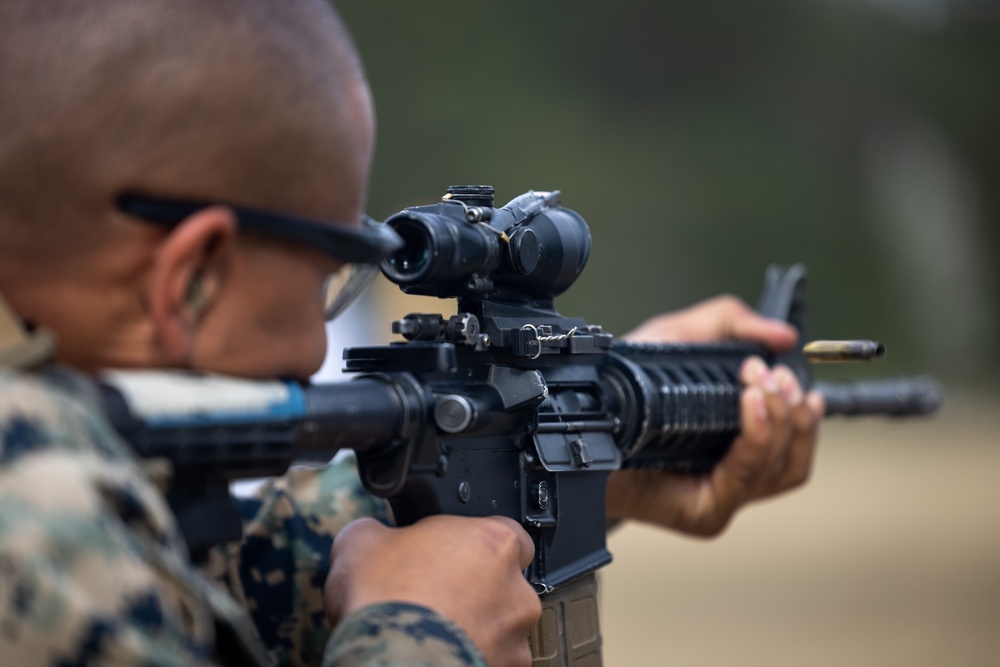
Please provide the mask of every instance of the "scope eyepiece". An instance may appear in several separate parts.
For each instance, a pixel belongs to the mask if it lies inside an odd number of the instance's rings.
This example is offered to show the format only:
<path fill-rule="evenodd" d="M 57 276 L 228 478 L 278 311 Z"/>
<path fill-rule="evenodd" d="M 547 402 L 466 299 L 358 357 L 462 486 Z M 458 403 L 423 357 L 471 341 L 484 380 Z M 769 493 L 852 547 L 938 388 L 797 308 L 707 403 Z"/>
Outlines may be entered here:
<path fill-rule="evenodd" d="M 383 268 L 394 282 L 402 284 L 406 282 L 422 280 L 430 268 L 435 246 L 434 239 L 428 228 L 417 220 L 406 218 L 396 220 L 390 225 L 403 240 L 404 244 L 400 249 L 386 258 Z"/>

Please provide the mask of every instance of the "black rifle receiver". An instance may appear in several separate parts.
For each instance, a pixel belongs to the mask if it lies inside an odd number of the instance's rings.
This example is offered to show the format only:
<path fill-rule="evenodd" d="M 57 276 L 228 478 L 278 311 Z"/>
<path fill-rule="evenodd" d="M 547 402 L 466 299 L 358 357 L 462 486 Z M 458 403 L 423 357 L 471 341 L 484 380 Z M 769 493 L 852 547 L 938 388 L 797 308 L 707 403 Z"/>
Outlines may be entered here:
<path fill-rule="evenodd" d="M 165 416 L 154 408 L 138 409 L 120 375 L 105 385 L 106 402 L 116 426 L 144 455 L 170 458 L 176 475 L 169 499 L 196 554 L 223 537 L 239 537 L 239 516 L 224 517 L 226 486 L 233 477 L 283 473 L 293 458 L 328 456 L 341 447 L 356 450 L 362 482 L 373 494 L 388 498 L 400 526 L 439 513 L 473 516 L 505 515 L 521 523 L 535 542 L 535 558 L 525 574 L 542 596 L 544 614 L 531 639 L 536 665 L 600 665 L 595 571 L 612 560 L 606 546 L 605 488 L 609 473 L 620 468 L 659 468 L 696 474 L 708 471 L 723 457 L 740 429 L 738 369 L 750 354 L 790 366 L 805 387 L 817 387 L 826 397 L 828 414 L 927 414 L 941 402 L 937 384 L 926 378 L 833 385 L 813 382 L 809 359 L 878 357 L 885 349 L 868 342 L 826 343 L 776 356 L 762 346 L 737 342 L 704 344 L 632 344 L 615 342 L 601 327 L 558 314 L 552 300 L 571 286 L 586 265 L 592 241 L 584 218 L 560 205 L 560 192 L 528 192 L 495 209 L 490 186 L 456 186 L 439 203 L 405 209 L 385 221 L 406 241 L 404 247 L 382 263 L 383 273 L 408 293 L 458 299 L 457 315 L 412 314 L 392 324 L 406 342 L 345 350 L 346 370 L 361 374 L 351 382 L 309 386 L 285 385 L 290 398 L 275 399 L 260 411 L 217 410 L 200 400 L 194 416 L 179 410 Z M 805 268 L 795 265 L 789 269 L 768 268 L 759 311 L 792 323 L 806 341 Z"/>

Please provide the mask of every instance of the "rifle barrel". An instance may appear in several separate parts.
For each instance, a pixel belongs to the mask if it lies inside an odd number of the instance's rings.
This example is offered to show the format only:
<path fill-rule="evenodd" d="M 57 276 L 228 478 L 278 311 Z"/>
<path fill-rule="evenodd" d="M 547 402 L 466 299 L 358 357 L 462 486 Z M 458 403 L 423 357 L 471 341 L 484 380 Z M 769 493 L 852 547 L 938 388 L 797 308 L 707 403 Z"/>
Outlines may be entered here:
<path fill-rule="evenodd" d="M 901 417 L 931 414 L 939 408 L 943 400 L 943 392 L 940 384 L 932 378 L 927 376 L 874 380 L 829 382 L 825 381 L 817 382 L 815 386 L 822 394 L 826 403 L 826 415 L 860 416 L 865 415 L 885 415 L 895 417 Z"/>

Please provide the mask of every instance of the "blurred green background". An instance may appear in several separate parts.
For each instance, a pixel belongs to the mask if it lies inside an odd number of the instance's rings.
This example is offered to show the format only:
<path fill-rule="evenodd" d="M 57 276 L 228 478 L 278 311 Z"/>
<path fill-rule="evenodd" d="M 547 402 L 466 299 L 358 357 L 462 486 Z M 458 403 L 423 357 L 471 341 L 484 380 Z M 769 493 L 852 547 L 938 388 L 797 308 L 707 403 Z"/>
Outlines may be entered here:
<path fill-rule="evenodd" d="M 579 211 L 590 223 L 595 246 L 588 270 L 556 305 L 563 314 L 583 317 L 621 334 L 649 315 L 728 291 L 754 302 L 768 262 L 804 262 L 810 270 L 811 336 L 828 338 L 866 337 L 885 341 L 890 355 L 877 373 L 932 372 L 953 384 L 993 383 L 1000 365 L 1000 272 L 995 261 L 1000 245 L 1000 21 L 993 5 L 926 0 L 817 1 L 713 0 L 702 2 L 460 2 L 406 3 L 371 0 L 337 3 L 360 48 L 376 100 L 379 136 L 368 210 L 380 219 L 407 205 L 431 203 L 452 183 L 492 183 L 501 202 L 530 189 L 562 189 L 564 205 Z"/>
<path fill-rule="evenodd" d="M 725 291 L 754 302 L 767 263 L 804 261 L 810 270 L 811 336 L 879 339 L 889 348 L 887 360 L 871 367 L 845 366 L 839 376 L 931 372 L 946 381 L 946 406 L 935 419 L 900 422 L 829 420 L 823 432 L 811 482 L 791 497 L 748 512 L 711 545 L 629 523 L 609 540 L 616 562 L 603 572 L 602 619 L 606 665 L 883 666 L 1000 665 L 1000 419 L 1000 267 L 1000 4 L 933 0 L 708 0 L 700 2 L 391 2 L 368 0 L 338 3 L 363 55 L 376 100 L 379 130 L 369 211 L 381 219 L 405 206 L 434 202 L 450 183 L 489 183 L 503 202 L 529 189 L 561 189 L 564 203 L 587 218 L 595 241 L 591 261 L 580 282 L 556 302 L 560 311 L 623 333 L 647 317 Z M 395 297 L 393 313 L 449 308 Z M 384 306 L 374 328 L 376 342 L 388 338 Z M 378 294 L 387 299 L 399 292 L 386 282 Z M 372 342 L 357 332 L 352 344 Z"/>

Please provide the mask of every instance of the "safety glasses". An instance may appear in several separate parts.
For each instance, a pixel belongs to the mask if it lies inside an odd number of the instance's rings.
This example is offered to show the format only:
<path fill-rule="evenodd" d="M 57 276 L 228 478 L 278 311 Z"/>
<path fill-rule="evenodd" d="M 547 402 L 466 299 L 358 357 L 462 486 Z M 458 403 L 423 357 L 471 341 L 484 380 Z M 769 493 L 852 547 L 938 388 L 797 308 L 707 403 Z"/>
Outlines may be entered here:
<path fill-rule="evenodd" d="M 341 262 L 343 267 L 326 278 L 324 286 L 324 311 L 326 319 L 330 320 L 345 309 L 363 290 L 376 274 L 378 262 L 403 246 L 403 240 L 390 228 L 364 215 L 361 228 L 332 221 L 322 221 L 224 204 L 235 213 L 239 231 L 264 234 L 301 244 L 319 251 Z M 198 211 L 218 203 L 150 197 L 128 193 L 119 196 L 116 203 L 119 210 L 147 222 L 173 227 Z"/>

